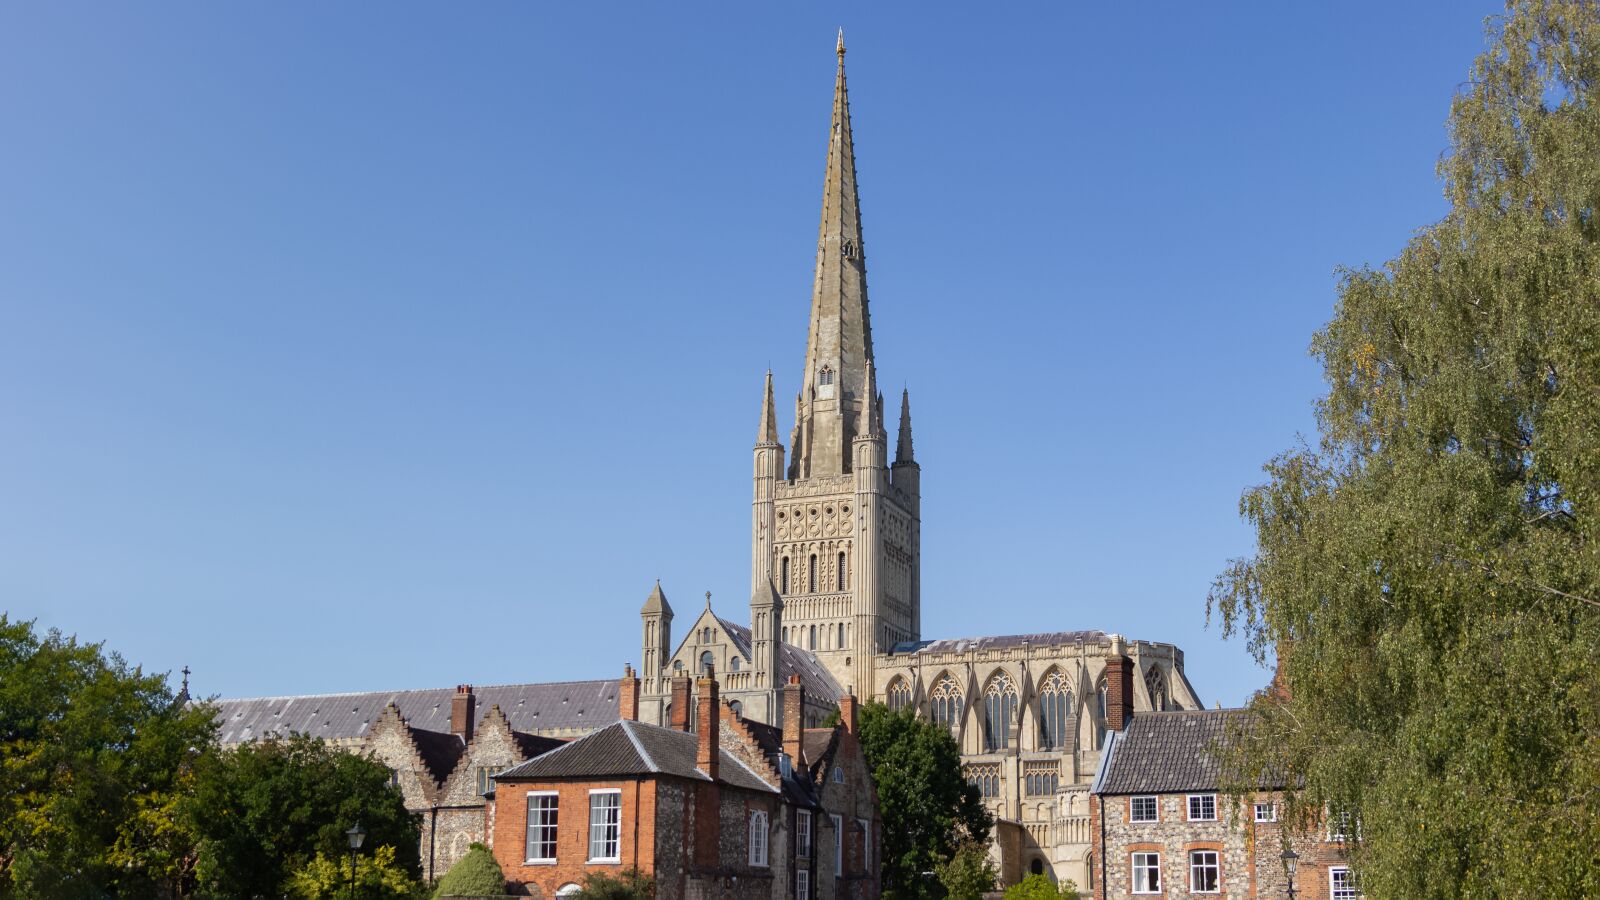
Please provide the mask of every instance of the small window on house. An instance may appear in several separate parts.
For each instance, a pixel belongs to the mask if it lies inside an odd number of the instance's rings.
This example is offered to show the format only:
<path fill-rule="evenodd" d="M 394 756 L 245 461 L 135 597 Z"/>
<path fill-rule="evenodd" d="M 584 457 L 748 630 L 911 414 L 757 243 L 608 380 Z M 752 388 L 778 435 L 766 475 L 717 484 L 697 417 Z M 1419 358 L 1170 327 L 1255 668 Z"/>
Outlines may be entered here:
<path fill-rule="evenodd" d="M 1189 795 L 1188 800 L 1188 821 L 1214 821 L 1216 817 L 1216 796 L 1212 793 L 1202 795 Z"/>
<path fill-rule="evenodd" d="M 797 869 L 795 875 L 795 892 L 796 900 L 810 900 L 810 871 L 803 869 Z"/>
<path fill-rule="evenodd" d="M 1276 821 L 1276 812 L 1274 803 L 1254 803 L 1254 821 L 1258 823 L 1270 823 Z"/>
<path fill-rule="evenodd" d="M 811 857 L 812 839 L 812 815 L 810 811 L 801 810 L 796 813 L 796 855 L 800 858 L 807 858 Z"/>
<path fill-rule="evenodd" d="M 833 813 L 831 820 L 834 836 L 834 871 L 836 878 L 843 875 L 843 835 L 842 816 Z"/>
<path fill-rule="evenodd" d="M 1190 851 L 1189 857 L 1190 879 L 1190 891 L 1196 893 L 1217 893 L 1220 889 L 1219 855 L 1217 851 L 1207 850 Z"/>
<path fill-rule="evenodd" d="M 768 866 L 768 833 L 767 824 L 768 820 L 766 812 L 758 810 L 751 813 L 749 823 L 749 861 L 751 866 L 764 867 Z"/>
<path fill-rule="evenodd" d="M 1132 854 L 1132 892 L 1136 894 L 1158 894 L 1162 891 L 1161 878 L 1160 854 L 1151 852 L 1137 852 Z"/>
<path fill-rule="evenodd" d="M 620 789 L 596 789 L 590 791 L 590 813 L 589 862 L 616 862 L 620 860 Z"/>
<path fill-rule="evenodd" d="M 1351 813 L 1347 812 L 1331 813 L 1328 818 L 1328 841 L 1344 843 L 1349 841 L 1352 836 L 1359 837 L 1359 820 L 1354 819 Z M 1356 823 L 1352 829 L 1352 822 Z"/>
<path fill-rule="evenodd" d="M 1360 896 L 1353 874 L 1348 867 L 1338 866 L 1329 868 L 1329 900 L 1359 900 Z"/>
<path fill-rule="evenodd" d="M 858 819 L 858 824 L 862 833 L 862 863 L 864 870 L 872 871 L 872 834 L 871 821 L 864 819 Z"/>
<path fill-rule="evenodd" d="M 838 766 L 834 766 L 832 772 L 832 782 L 841 784 L 845 781 L 842 767 Z"/>
<path fill-rule="evenodd" d="M 477 793 L 480 797 L 495 789 L 493 778 L 497 770 L 496 767 L 477 767 L 476 774 Z"/>
<path fill-rule="evenodd" d="M 1130 798 L 1130 822 L 1158 822 L 1158 807 L 1157 796 L 1140 796 Z"/>
<path fill-rule="evenodd" d="M 556 897 L 571 897 L 578 894 L 582 891 L 582 887 L 575 883 L 567 883 L 559 888 L 556 892 Z"/>

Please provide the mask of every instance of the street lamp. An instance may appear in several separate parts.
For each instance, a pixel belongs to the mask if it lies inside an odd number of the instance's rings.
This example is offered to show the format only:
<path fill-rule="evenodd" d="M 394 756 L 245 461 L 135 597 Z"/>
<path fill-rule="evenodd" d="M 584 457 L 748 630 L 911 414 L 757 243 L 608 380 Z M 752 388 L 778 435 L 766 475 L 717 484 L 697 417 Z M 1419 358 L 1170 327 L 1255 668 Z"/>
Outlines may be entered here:
<path fill-rule="evenodd" d="M 367 833 L 358 822 L 350 829 L 345 832 L 347 837 L 349 847 L 351 863 L 349 888 L 349 894 L 352 900 L 355 896 L 356 852 L 361 848 Z"/>
<path fill-rule="evenodd" d="M 1285 849 L 1281 856 L 1288 879 L 1287 896 L 1292 900 L 1296 896 L 1297 892 L 1294 886 L 1294 876 L 1296 872 L 1298 860 L 1298 855 L 1291 847 Z"/>

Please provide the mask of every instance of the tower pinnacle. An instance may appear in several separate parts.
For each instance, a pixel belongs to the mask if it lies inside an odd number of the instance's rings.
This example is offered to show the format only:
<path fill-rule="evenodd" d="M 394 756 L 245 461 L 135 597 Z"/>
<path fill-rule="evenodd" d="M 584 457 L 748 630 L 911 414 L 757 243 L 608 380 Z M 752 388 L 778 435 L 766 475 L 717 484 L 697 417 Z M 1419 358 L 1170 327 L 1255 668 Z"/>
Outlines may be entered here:
<path fill-rule="evenodd" d="M 895 461 L 896 465 L 914 462 L 911 419 L 908 389 L 903 389 L 902 401 Z"/>
<path fill-rule="evenodd" d="M 760 424 L 758 430 L 758 444 L 774 444 L 778 443 L 774 398 L 773 377 L 770 368 L 766 374 Z"/>

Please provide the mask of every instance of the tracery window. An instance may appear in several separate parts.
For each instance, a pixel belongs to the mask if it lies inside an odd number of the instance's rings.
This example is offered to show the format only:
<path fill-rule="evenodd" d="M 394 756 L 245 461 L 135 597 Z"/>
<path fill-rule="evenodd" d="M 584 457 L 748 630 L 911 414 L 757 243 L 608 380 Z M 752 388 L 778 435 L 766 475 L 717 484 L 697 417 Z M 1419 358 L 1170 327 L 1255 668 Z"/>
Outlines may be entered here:
<path fill-rule="evenodd" d="M 1040 684 L 1040 745 L 1042 749 L 1068 749 L 1067 719 L 1073 714 L 1073 695 L 1064 673 L 1059 670 L 1052 670 Z"/>
<path fill-rule="evenodd" d="M 982 797 L 991 798 L 999 796 L 1000 792 L 1000 774 L 998 764 L 981 764 L 967 767 L 967 779 L 969 783 L 979 789 Z"/>
<path fill-rule="evenodd" d="M 1153 666 L 1146 672 L 1145 682 L 1152 706 L 1153 711 L 1162 711 L 1167 709 L 1167 695 L 1165 678 L 1159 667 Z"/>
<path fill-rule="evenodd" d="M 992 752 L 1009 747 L 1010 725 L 1016 718 L 1018 698 L 1017 691 L 1008 675 L 1001 673 L 992 678 L 985 689 L 983 728 L 983 743 L 985 752 Z"/>
<path fill-rule="evenodd" d="M 890 684 L 887 691 L 887 700 L 889 708 L 896 711 L 906 707 L 911 701 L 911 690 L 906 681 L 897 676 Z"/>
<path fill-rule="evenodd" d="M 948 728 L 953 732 L 959 728 L 963 700 L 960 688 L 953 677 L 947 674 L 938 681 L 930 695 L 930 710 L 932 721 Z"/>

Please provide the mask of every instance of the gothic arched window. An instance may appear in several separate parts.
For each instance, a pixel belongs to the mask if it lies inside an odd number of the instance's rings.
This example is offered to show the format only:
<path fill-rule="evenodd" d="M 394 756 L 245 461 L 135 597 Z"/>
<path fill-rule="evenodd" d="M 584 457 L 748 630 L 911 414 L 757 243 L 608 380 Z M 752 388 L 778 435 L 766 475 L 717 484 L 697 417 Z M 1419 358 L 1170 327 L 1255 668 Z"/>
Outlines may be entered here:
<path fill-rule="evenodd" d="M 1064 674 L 1058 670 L 1052 670 L 1040 684 L 1040 745 L 1042 749 L 1068 749 L 1069 735 L 1067 731 L 1067 720 L 1073 713 L 1073 696 Z"/>
<path fill-rule="evenodd" d="M 780 592 L 784 594 L 788 594 L 790 589 L 790 559 L 786 556 L 781 559 L 781 575 Z"/>
<path fill-rule="evenodd" d="M 817 592 L 817 555 L 813 553 L 809 558 L 809 570 L 808 591 L 812 593 Z"/>
<path fill-rule="evenodd" d="M 708 674 L 712 671 L 714 664 L 714 657 L 712 651 L 704 651 L 700 657 L 700 671 L 702 675 Z"/>
<path fill-rule="evenodd" d="M 887 691 L 887 702 L 890 710 L 899 710 L 909 705 L 911 701 L 911 690 L 904 678 L 896 677 L 890 684 Z"/>
<path fill-rule="evenodd" d="M 837 590 L 842 591 L 846 590 L 846 554 L 842 551 L 838 554 L 837 577 Z"/>
<path fill-rule="evenodd" d="M 947 674 L 938 681 L 930 695 L 930 710 L 933 721 L 954 731 L 959 728 L 962 711 L 962 697 L 960 689 L 954 678 Z"/>
<path fill-rule="evenodd" d="M 1153 666 L 1146 672 L 1145 679 L 1146 686 L 1150 699 L 1152 711 L 1162 711 L 1167 709 L 1167 694 L 1165 678 L 1159 667 Z"/>
<path fill-rule="evenodd" d="M 824 386 L 828 386 L 834 384 L 834 373 L 830 366 L 824 365 L 819 374 L 819 385 Z"/>
<path fill-rule="evenodd" d="M 1016 718 L 1018 698 L 1017 691 L 1008 675 L 1001 673 L 992 678 L 986 688 L 984 694 L 983 741 L 985 752 L 993 752 L 1009 747 L 1010 725 Z"/>

